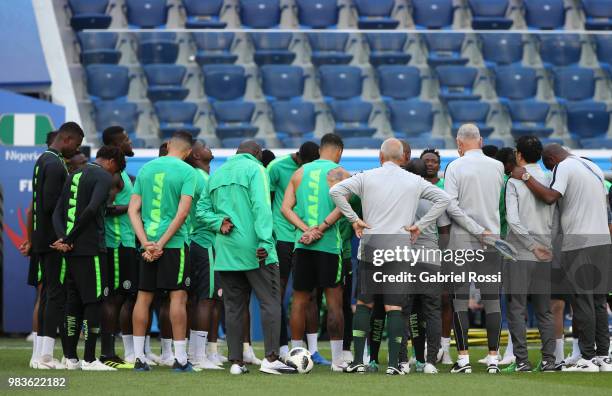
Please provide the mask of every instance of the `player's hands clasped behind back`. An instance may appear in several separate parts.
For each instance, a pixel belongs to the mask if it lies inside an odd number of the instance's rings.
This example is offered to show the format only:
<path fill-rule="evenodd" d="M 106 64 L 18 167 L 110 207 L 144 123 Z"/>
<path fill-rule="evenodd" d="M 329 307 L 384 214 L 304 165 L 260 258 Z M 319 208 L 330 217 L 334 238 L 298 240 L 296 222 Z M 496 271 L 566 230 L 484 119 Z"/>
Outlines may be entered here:
<path fill-rule="evenodd" d="M 311 227 L 303 233 L 301 239 L 300 237 L 299 243 L 301 243 L 305 245 L 308 245 L 313 243 L 323 237 L 323 232 L 317 227 L 319 226 L 313 226 L 315 227 Z"/>
<path fill-rule="evenodd" d="M 50 245 L 50 247 L 63 253 L 65 253 L 73 249 L 73 245 L 65 243 L 62 238 L 57 240 L 57 241 Z"/>
<path fill-rule="evenodd" d="M 21 254 L 26 257 L 30 255 L 31 245 L 31 241 L 29 240 L 25 240 L 18 248 Z"/>
<path fill-rule="evenodd" d="M 368 229 L 371 227 L 361 219 L 357 219 L 356 221 L 352 223 L 352 227 L 356 234 L 357 238 L 361 238 L 363 234 L 363 232 L 366 228 Z"/>
<path fill-rule="evenodd" d="M 540 261 L 544 261 L 546 262 L 551 261 L 553 256 L 551 251 L 547 248 L 541 245 L 537 245 L 533 247 L 532 251 L 536 258 Z"/>

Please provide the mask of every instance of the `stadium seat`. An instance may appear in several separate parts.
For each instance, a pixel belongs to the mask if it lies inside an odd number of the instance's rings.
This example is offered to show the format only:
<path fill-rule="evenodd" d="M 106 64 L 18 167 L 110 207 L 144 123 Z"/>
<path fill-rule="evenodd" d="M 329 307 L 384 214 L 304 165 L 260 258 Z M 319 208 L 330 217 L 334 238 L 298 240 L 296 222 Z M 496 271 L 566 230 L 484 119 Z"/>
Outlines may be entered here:
<path fill-rule="evenodd" d="M 544 34 L 539 36 L 539 47 L 540 56 L 545 67 L 577 65 L 580 60 L 582 49 L 582 43 L 579 35 L 575 34 Z"/>
<path fill-rule="evenodd" d="M 143 139 L 137 137 L 135 133 L 130 133 L 132 134 L 128 134 L 130 139 L 132 143 L 132 147 L 135 148 L 139 149 L 146 148 L 146 141 Z"/>
<path fill-rule="evenodd" d="M 346 53 L 347 43 L 349 39 L 349 35 L 346 33 L 309 33 L 307 35 L 312 52 L 311 53 L 311 62 L 316 66 L 325 65 L 323 64 L 340 65 L 350 63 L 353 57 L 351 54 Z"/>
<path fill-rule="evenodd" d="M 236 65 L 203 65 L 204 83 L 204 87 L 206 95 L 211 98 L 217 100 L 232 100 L 241 98 L 245 94 L 247 78 L 243 67 Z"/>
<path fill-rule="evenodd" d="M 384 65 L 377 68 L 378 82 L 381 96 L 386 99 L 406 99 L 419 97 L 421 92 L 421 81 L 420 72 L 418 68 L 410 66 Z"/>
<path fill-rule="evenodd" d="M 586 138 L 584 139 L 580 139 L 579 143 L 580 143 L 581 148 L 586 149 L 608 149 L 608 150 L 612 149 L 612 139 L 604 138 Z"/>
<path fill-rule="evenodd" d="M 233 138 L 223 139 L 221 140 L 221 144 L 222 148 L 236 148 L 246 139 L 242 137 L 237 137 L 239 138 Z M 262 147 L 266 147 L 266 143 L 265 140 L 261 139 L 252 139 L 254 140 Z"/>
<path fill-rule="evenodd" d="M 290 33 L 282 33 L 276 32 L 274 33 L 254 33 L 250 35 L 255 49 L 254 60 L 257 65 L 274 64 L 291 64 L 297 55 L 288 49 L 294 36 Z"/>
<path fill-rule="evenodd" d="M 559 102 L 568 101 L 576 101 L 589 100 L 593 98 L 595 91 L 595 78 L 593 69 L 569 66 L 565 67 L 553 68 L 554 93 Z"/>
<path fill-rule="evenodd" d="M 168 32 L 162 29 L 150 31 L 144 32 L 138 32 L 136 35 L 140 42 L 155 41 L 166 41 L 177 42 L 177 34 L 173 32 Z"/>
<path fill-rule="evenodd" d="M 540 77 L 538 77 L 535 69 L 519 66 L 498 66 L 494 68 L 496 92 L 499 98 L 503 100 L 520 100 L 532 98 L 536 97 L 538 86 L 538 81 Z"/>
<path fill-rule="evenodd" d="M 238 56 L 230 52 L 234 39 L 234 33 L 228 32 L 197 32 L 192 35 L 197 48 L 197 52 L 195 55 L 196 62 L 201 66 L 207 64 L 231 64 L 237 62 Z"/>
<path fill-rule="evenodd" d="M 157 65 L 145 65 L 143 68 L 148 83 L 147 96 L 151 101 L 168 100 L 176 101 L 185 99 L 189 95 L 189 90 L 181 85 L 186 73 L 186 67 L 181 65 L 173 65 L 159 64 Z"/>
<path fill-rule="evenodd" d="M 434 119 L 434 114 L 431 103 L 417 100 L 394 100 L 387 103 L 387 107 L 389 111 L 389 118 L 391 127 L 395 135 L 399 137 L 417 137 L 421 135 L 431 133 Z"/>
<path fill-rule="evenodd" d="M 610 2 L 606 0 L 582 0 L 582 5 L 585 16 L 585 28 L 588 30 L 612 30 L 612 8 Z"/>
<path fill-rule="evenodd" d="M 447 28 L 452 26 L 454 9 L 452 0 L 412 0 L 411 2 L 413 10 L 413 19 L 417 29 L 436 29 Z"/>
<path fill-rule="evenodd" d="M 481 96 L 473 94 L 473 88 L 478 73 L 478 69 L 471 67 L 448 65 L 444 65 L 436 67 L 436 72 L 440 87 L 440 92 L 439 96 L 441 100 L 449 101 L 450 100 L 479 100 Z"/>
<path fill-rule="evenodd" d="M 511 133 L 514 138 L 527 135 L 537 136 L 539 138 L 545 138 L 551 135 L 554 131 L 554 129 L 546 126 L 546 123 L 550 108 L 549 104 L 533 100 L 521 100 L 519 101 L 509 101 L 506 103 L 510 116 L 512 122 Z"/>
<path fill-rule="evenodd" d="M 319 68 L 318 73 L 320 84 L 321 93 L 327 98 L 342 99 L 350 99 L 361 95 L 362 91 L 362 84 L 363 76 L 360 68 L 352 66 L 323 65 Z"/>
<path fill-rule="evenodd" d="M 305 76 L 302 68 L 297 66 L 275 65 L 264 65 L 260 69 L 262 80 L 262 90 L 264 94 L 270 100 L 274 99 L 285 100 L 303 96 Z"/>
<path fill-rule="evenodd" d="M 166 24 L 167 20 L 168 9 L 167 0 L 125 0 L 126 12 L 127 19 L 129 27 L 146 29 L 159 28 L 164 28 Z"/>
<path fill-rule="evenodd" d="M 184 130 L 190 132 L 195 138 L 200 132 L 200 128 L 195 127 L 193 124 L 194 118 L 199 107 L 194 103 L 179 101 L 157 101 L 154 105 L 160 126 L 160 131 L 162 139 L 166 139 L 171 137 L 173 133 L 179 130 Z"/>
<path fill-rule="evenodd" d="M 302 144 L 308 141 L 314 141 L 318 140 L 313 137 L 294 136 L 291 136 L 287 137 L 283 137 L 278 139 L 281 141 L 282 147 L 287 148 L 297 148 L 301 147 Z"/>
<path fill-rule="evenodd" d="M 610 120 L 610 115 L 605 103 L 599 102 L 583 102 L 579 103 L 567 103 L 565 107 L 567 118 L 567 129 L 572 137 L 581 139 L 590 138 L 601 137 L 607 133 Z"/>
<path fill-rule="evenodd" d="M 79 31 L 85 29 L 105 29 L 109 27 L 112 21 L 112 17 L 106 14 L 109 4 L 109 0 L 69 0 L 68 5 L 71 11 L 72 15 L 70 22 L 71 27 L 75 30 Z"/>
<path fill-rule="evenodd" d="M 227 23 L 220 20 L 221 13 L 224 8 L 224 0 L 209 0 L 205 1 L 199 0 L 181 0 L 186 14 L 186 20 L 185 27 L 188 29 L 222 29 L 226 27 Z"/>
<path fill-rule="evenodd" d="M 452 127 L 451 129 L 453 137 L 457 137 L 457 132 L 460 126 L 466 123 L 472 123 L 478 126 L 480 131 L 480 135 L 484 138 L 488 137 L 495 129 L 486 125 L 487 118 L 489 113 L 490 105 L 484 102 L 470 101 L 452 101 L 448 103 L 448 108 L 452 123 Z"/>
<path fill-rule="evenodd" d="M 250 28 L 261 29 L 274 28 L 279 26 L 281 13 L 280 4 L 280 0 L 240 0 L 240 15 L 242 25 Z"/>
<path fill-rule="evenodd" d="M 251 122 L 255 108 L 254 104 L 250 102 L 238 101 L 216 101 L 212 103 L 214 115 L 217 122 L 216 131 L 216 135 L 221 139 L 242 137 L 243 138 L 255 136 L 259 128 L 254 126 Z"/>
<path fill-rule="evenodd" d="M 446 146 L 444 138 L 424 137 L 411 137 L 408 141 L 412 149 L 425 149 L 429 148 L 444 149 Z"/>
<path fill-rule="evenodd" d="M 336 0 L 295 0 L 297 8 L 297 15 L 299 24 L 302 28 L 323 29 L 335 28 L 335 27 L 338 22 L 338 14 L 339 8 Z"/>
<path fill-rule="evenodd" d="M 489 138 L 484 138 L 483 141 L 483 146 L 488 145 L 497 146 L 495 147 L 501 148 L 505 146 L 505 142 L 501 139 Z"/>
<path fill-rule="evenodd" d="M 395 4 L 395 0 L 353 0 L 353 3 L 358 15 L 358 29 L 395 29 L 399 25 L 399 21 L 391 17 Z"/>
<path fill-rule="evenodd" d="M 85 68 L 87 79 L 87 90 L 92 100 L 108 100 L 123 99 L 128 95 L 130 76 L 128 67 L 115 65 L 90 65 Z"/>
<path fill-rule="evenodd" d="M 348 138 L 343 138 L 344 149 L 378 149 L 381 147 L 383 140 L 378 138 L 366 137 L 352 137 Z"/>
<path fill-rule="evenodd" d="M 544 30 L 559 29 L 563 29 L 565 22 L 565 8 L 563 0 L 530 0 L 522 2 L 525 12 L 525 18 L 527 25 L 530 29 L 539 29 Z"/>
<path fill-rule="evenodd" d="M 481 46 L 481 50 L 484 61 L 487 66 L 500 65 L 505 65 L 522 62 L 524 46 L 523 39 L 521 34 L 502 33 L 492 33 L 490 34 L 484 34 L 480 35 Z"/>
<path fill-rule="evenodd" d="M 462 47 L 465 36 L 463 33 L 430 33 L 424 35 L 426 45 L 428 49 L 428 55 L 427 62 L 431 67 L 435 67 L 439 65 L 466 65 L 469 59 L 461 56 Z"/>
<path fill-rule="evenodd" d="M 310 102 L 290 101 L 275 101 L 270 104 L 272 111 L 272 119 L 275 132 L 279 136 L 302 136 L 306 134 L 311 133 L 315 130 L 316 122 L 316 113 L 314 105 Z"/>
<path fill-rule="evenodd" d="M 77 36 L 78 38 L 81 50 L 80 56 L 82 64 L 86 66 L 90 64 L 117 64 L 121 57 L 121 52 L 115 49 L 118 41 L 118 33 L 92 32 L 78 32 Z"/>
<path fill-rule="evenodd" d="M 166 39 L 151 39 L 143 37 L 139 42 L 138 51 L 138 58 L 142 64 L 156 64 L 160 63 L 171 64 L 175 63 L 178 57 L 179 50 L 179 46 L 174 40 Z"/>
<path fill-rule="evenodd" d="M 356 100 L 343 100 L 331 101 L 329 104 L 335 123 L 335 127 L 334 132 L 344 138 L 366 137 L 370 137 L 376 132 L 376 128 L 368 126 L 373 107 L 371 103 L 365 102 L 358 99 Z"/>
<path fill-rule="evenodd" d="M 135 132 L 138 120 L 138 108 L 136 104 L 128 102 L 106 101 L 99 101 L 94 103 L 95 123 L 96 129 L 99 133 L 106 128 L 113 125 L 120 125 L 129 133 Z"/>
<path fill-rule="evenodd" d="M 407 38 L 407 35 L 402 33 L 384 33 L 367 33 L 366 36 L 370 49 L 370 57 L 369 55 L 370 64 L 375 67 L 381 65 L 391 65 L 395 64 L 404 65 L 410 61 L 411 57 L 404 49 Z"/>
<path fill-rule="evenodd" d="M 512 19 L 505 17 L 509 6 L 509 0 L 468 0 L 468 4 L 472 14 L 472 28 L 479 30 L 495 30 L 510 29 L 513 23 Z"/>
<path fill-rule="evenodd" d="M 612 35 L 595 35 L 594 37 L 596 49 L 596 52 L 598 60 L 604 67 L 608 67 L 612 66 Z"/>

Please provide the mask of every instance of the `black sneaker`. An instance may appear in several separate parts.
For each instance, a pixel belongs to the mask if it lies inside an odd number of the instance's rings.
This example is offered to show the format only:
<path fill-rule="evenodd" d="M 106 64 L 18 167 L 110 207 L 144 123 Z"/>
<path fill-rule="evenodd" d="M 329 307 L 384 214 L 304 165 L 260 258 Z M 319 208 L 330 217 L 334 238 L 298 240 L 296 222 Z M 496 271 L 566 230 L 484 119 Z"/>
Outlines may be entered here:
<path fill-rule="evenodd" d="M 554 362 L 542 361 L 540 371 L 543 372 L 558 372 L 562 370 L 562 364 L 555 364 Z"/>
<path fill-rule="evenodd" d="M 530 363 L 531 362 L 525 361 L 527 362 L 520 362 L 516 363 L 515 372 L 530 372 L 532 371 L 532 367 Z"/>
<path fill-rule="evenodd" d="M 180 364 L 176 358 L 173 365 L 171 369 L 175 372 L 193 372 L 197 370 L 192 366 L 191 362 L 187 361 L 184 365 Z"/>
<path fill-rule="evenodd" d="M 134 366 L 134 370 L 137 371 L 151 371 L 151 369 L 147 363 L 146 362 L 142 362 L 138 357 L 135 361 Z"/>
<path fill-rule="evenodd" d="M 451 369 L 450 373 L 459 373 L 468 374 L 472 373 L 472 368 L 470 364 L 469 363 L 463 366 L 461 366 L 456 362 Z"/>
<path fill-rule="evenodd" d="M 487 373 L 492 374 L 496 374 L 501 372 L 499 367 L 497 363 L 489 363 L 487 366 Z"/>
<path fill-rule="evenodd" d="M 363 363 L 359 363 L 351 362 L 344 370 L 344 372 L 349 373 L 364 373 L 366 372 L 366 368 L 364 364 Z"/>
<path fill-rule="evenodd" d="M 111 357 L 104 356 L 100 356 L 99 360 L 104 364 L 107 366 L 118 369 L 130 369 L 135 368 L 133 364 L 128 363 L 119 357 L 115 355 L 116 356 L 109 356 Z"/>
<path fill-rule="evenodd" d="M 389 366 L 386 370 L 386 375 L 405 375 L 405 372 L 395 367 Z"/>

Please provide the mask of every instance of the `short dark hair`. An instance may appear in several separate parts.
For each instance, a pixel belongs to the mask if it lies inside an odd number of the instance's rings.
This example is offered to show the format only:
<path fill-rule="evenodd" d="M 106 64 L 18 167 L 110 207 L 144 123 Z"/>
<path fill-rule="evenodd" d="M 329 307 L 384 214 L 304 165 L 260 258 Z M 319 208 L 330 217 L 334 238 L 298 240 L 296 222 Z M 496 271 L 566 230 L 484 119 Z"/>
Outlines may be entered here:
<path fill-rule="evenodd" d="M 513 148 L 509 147 L 502 147 L 504 148 L 499 149 L 495 156 L 495 160 L 496 159 L 504 164 L 510 163 L 514 163 L 516 162 L 515 155 L 515 151 Z"/>
<path fill-rule="evenodd" d="M 422 159 L 424 155 L 429 154 L 433 154 L 437 157 L 439 162 L 441 161 L 441 158 L 438 150 L 434 148 L 428 148 L 424 150 L 423 150 L 419 157 Z"/>
<path fill-rule="evenodd" d="M 263 149 L 265 150 L 262 150 L 262 157 L 261 161 L 264 167 L 267 167 L 271 161 L 272 162 L 276 157 L 275 155 L 271 150 L 267 149 Z"/>
<path fill-rule="evenodd" d="M 126 165 L 125 157 L 122 151 L 118 147 L 106 145 L 99 148 L 96 154 L 96 158 L 101 158 L 109 160 L 114 160 L 118 166 L 120 171 L 122 171 L 125 169 Z"/>
<path fill-rule="evenodd" d="M 533 136 L 520 136 L 516 141 L 516 149 L 528 163 L 535 163 L 541 159 L 542 152 L 543 148 L 541 141 L 537 137 Z"/>
<path fill-rule="evenodd" d="M 497 146 L 493 145 L 484 145 L 482 148 L 483 153 L 487 156 L 492 158 L 496 158 L 495 157 L 498 151 L 499 150 Z"/>
<path fill-rule="evenodd" d="M 425 178 L 427 175 L 427 169 L 423 160 L 419 158 L 420 159 L 414 159 L 409 162 L 408 163 L 405 167 L 407 171 L 422 177 Z"/>
<path fill-rule="evenodd" d="M 46 145 L 48 146 L 52 145 L 55 139 L 59 132 L 57 131 L 51 131 L 47 134 L 46 139 Z"/>
<path fill-rule="evenodd" d="M 344 148 L 344 145 L 342 139 L 339 135 L 332 133 L 326 133 L 321 139 L 320 147 L 322 148 L 326 146 L 333 146 L 337 148 L 342 149 Z"/>
<path fill-rule="evenodd" d="M 78 135 L 81 137 L 84 137 L 84 133 L 81 127 L 75 122 L 70 121 L 72 122 L 67 122 L 61 125 L 57 132 L 61 134 L 66 133 L 68 133 Z"/>
<path fill-rule="evenodd" d="M 189 144 L 190 148 L 191 147 L 193 146 L 195 141 L 193 136 L 190 132 L 183 130 L 179 130 L 175 132 L 172 135 L 171 139 L 178 139 L 183 141 Z"/>
<path fill-rule="evenodd" d="M 319 145 L 311 141 L 307 141 L 302 144 L 299 149 L 298 153 L 301 163 L 304 164 L 309 163 L 320 158 L 319 149 Z"/>
<path fill-rule="evenodd" d="M 168 150 L 167 145 L 168 147 L 168 142 L 163 142 L 160 146 L 159 148 L 158 155 L 160 157 L 166 156 L 168 154 Z"/>
<path fill-rule="evenodd" d="M 108 145 L 112 144 L 114 140 L 118 135 L 122 135 L 125 131 L 123 127 L 119 126 L 110 126 L 105 129 L 102 134 L 102 138 L 103 142 L 104 145 Z"/>

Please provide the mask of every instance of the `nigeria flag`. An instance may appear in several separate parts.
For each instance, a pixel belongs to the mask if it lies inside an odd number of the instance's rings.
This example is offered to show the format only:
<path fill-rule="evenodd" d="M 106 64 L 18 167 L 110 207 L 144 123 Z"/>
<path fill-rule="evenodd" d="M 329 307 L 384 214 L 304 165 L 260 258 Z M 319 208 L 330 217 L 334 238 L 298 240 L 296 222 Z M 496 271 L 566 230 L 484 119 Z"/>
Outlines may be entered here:
<path fill-rule="evenodd" d="M 0 118 L 0 143 L 7 145 L 22 146 L 44 145 L 46 141 L 46 137 L 49 132 L 53 130 L 53 125 L 49 117 L 43 114 L 34 114 L 20 113 L 18 114 L 3 114 Z"/>

